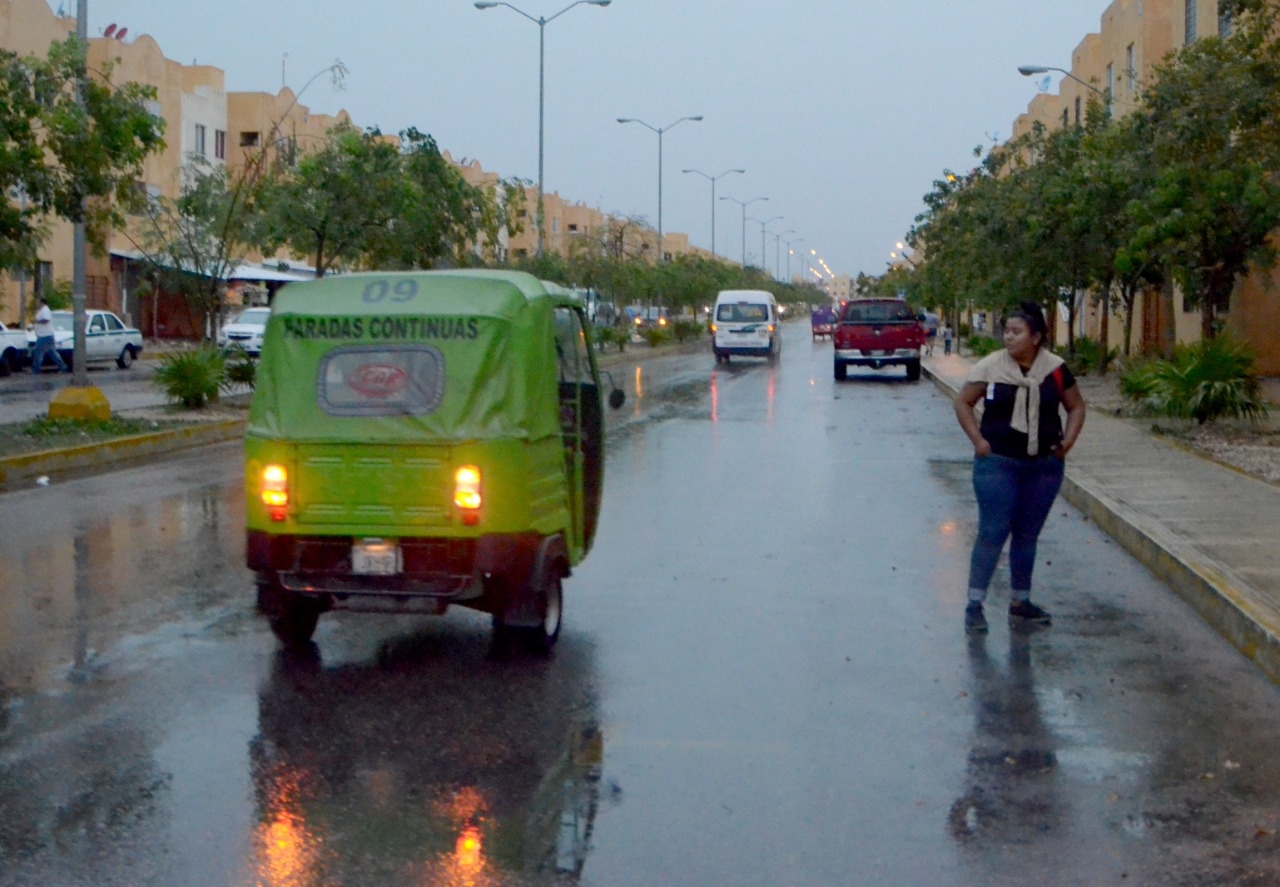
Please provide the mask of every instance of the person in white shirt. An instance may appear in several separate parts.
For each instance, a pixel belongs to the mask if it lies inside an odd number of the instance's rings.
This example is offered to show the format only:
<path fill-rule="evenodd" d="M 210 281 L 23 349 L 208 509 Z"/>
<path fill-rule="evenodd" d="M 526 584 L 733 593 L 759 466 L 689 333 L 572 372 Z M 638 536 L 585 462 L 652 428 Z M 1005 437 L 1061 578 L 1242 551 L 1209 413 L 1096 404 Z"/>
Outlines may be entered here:
<path fill-rule="evenodd" d="M 39 375 L 47 355 L 51 355 L 56 365 L 62 373 L 67 373 L 71 371 L 57 350 L 51 310 L 46 299 L 41 299 L 40 306 L 35 316 L 34 329 L 36 340 L 33 352 L 31 365 L 33 374 Z"/>

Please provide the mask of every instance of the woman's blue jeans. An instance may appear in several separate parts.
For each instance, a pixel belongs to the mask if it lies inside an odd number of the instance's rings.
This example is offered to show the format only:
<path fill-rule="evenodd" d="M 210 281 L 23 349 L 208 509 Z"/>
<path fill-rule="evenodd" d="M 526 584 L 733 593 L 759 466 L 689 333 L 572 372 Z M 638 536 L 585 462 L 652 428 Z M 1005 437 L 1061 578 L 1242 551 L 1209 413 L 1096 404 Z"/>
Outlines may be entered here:
<path fill-rule="evenodd" d="M 1011 539 L 1009 554 L 1012 592 L 1015 601 L 1029 598 L 1038 538 L 1062 483 L 1065 463 L 1055 456 L 1021 459 L 993 455 L 974 459 L 973 484 L 979 508 L 979 526 L 971 557 L 969 580 L 970 597 L 980 591 L 984 597 L 1005 542 Z"/>

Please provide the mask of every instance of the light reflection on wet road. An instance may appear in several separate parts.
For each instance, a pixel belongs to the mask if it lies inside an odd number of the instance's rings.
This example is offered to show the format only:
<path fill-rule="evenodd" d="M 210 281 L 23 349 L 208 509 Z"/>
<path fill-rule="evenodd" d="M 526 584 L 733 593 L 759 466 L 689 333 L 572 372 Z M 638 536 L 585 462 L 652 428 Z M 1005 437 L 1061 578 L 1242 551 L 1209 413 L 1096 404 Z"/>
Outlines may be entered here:
<path fill-rule="evenodd" d="M 239 447 L 224 444 L 143 468 L 0 496 L 0 712 L 0 884 L 686 884 L 1277 884 L 1280 708 L 1276 690 L 1068 505 L 1056 507 L 1041 545 L 1037 595 L 1056 615 L 1052 630 L 1018 635 L 996 620 L 987 639 L 967 641 L 959 626 L 974 515 L 964 440 L 942 395 L 891 370 L 832 383 L 828 343 L 809 343 L 807 328 L 789 326 L 782 361 L 715 364 L 709 352 L 611 368 L 631 399 L 615 422 L 597 547 L 566 586 L 566 628 L 551 661 L 491 661 L 486 619 L 461 610 L 441 619 L 325 615 L 310 655 L 285 656 L 251 610 L 251 582 L 243 566 Z"/>

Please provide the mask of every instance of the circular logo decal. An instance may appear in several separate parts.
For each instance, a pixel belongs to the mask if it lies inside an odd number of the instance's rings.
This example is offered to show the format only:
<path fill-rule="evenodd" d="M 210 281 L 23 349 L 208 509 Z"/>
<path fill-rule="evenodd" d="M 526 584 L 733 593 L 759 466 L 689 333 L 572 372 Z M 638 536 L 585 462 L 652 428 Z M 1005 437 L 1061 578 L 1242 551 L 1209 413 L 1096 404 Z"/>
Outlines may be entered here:
<path fill-rule="evenodd" d="M 366 364 L 356 368 L 348 377 L 347 382 L 348 386 L 363 397 L 377 399 L 384 399 L 401 393 L 407 385 L 408 373 L 404 368 L 389 364 Z"/>

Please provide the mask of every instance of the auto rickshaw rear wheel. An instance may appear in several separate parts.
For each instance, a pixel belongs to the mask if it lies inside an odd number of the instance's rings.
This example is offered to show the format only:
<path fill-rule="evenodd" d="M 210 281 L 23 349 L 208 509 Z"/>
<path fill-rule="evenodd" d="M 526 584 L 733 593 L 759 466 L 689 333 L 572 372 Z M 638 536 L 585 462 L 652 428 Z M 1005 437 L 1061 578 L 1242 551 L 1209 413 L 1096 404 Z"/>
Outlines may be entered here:
<path fill-rule="evenodd" d="M 283 644 L 293 647 L 307 644 L 314 633 L 322 608 L 318 602 L 283 589 L 276 578 L 259 579 L 257 605 L 260 612 L 267 617 L 272 632 Z"/>
<path fill-rule="evenodd" d="M 558 639 L 562 622 L 563 600 L 562 573 L 557 563 L 548 563 L 532 572 L 522 591 L 523 601 L 518 605 L 523 613 L 533 612 L 537 617 L 537 625 L 530 625 L 521 618 L 523 624 L 515 625 L 504 618 L 504 614 L 495 612 L 493 616 L 493 645 L 496 652 L 505 652 L 515 642 L 534 655 L 548 655 Z"/>

